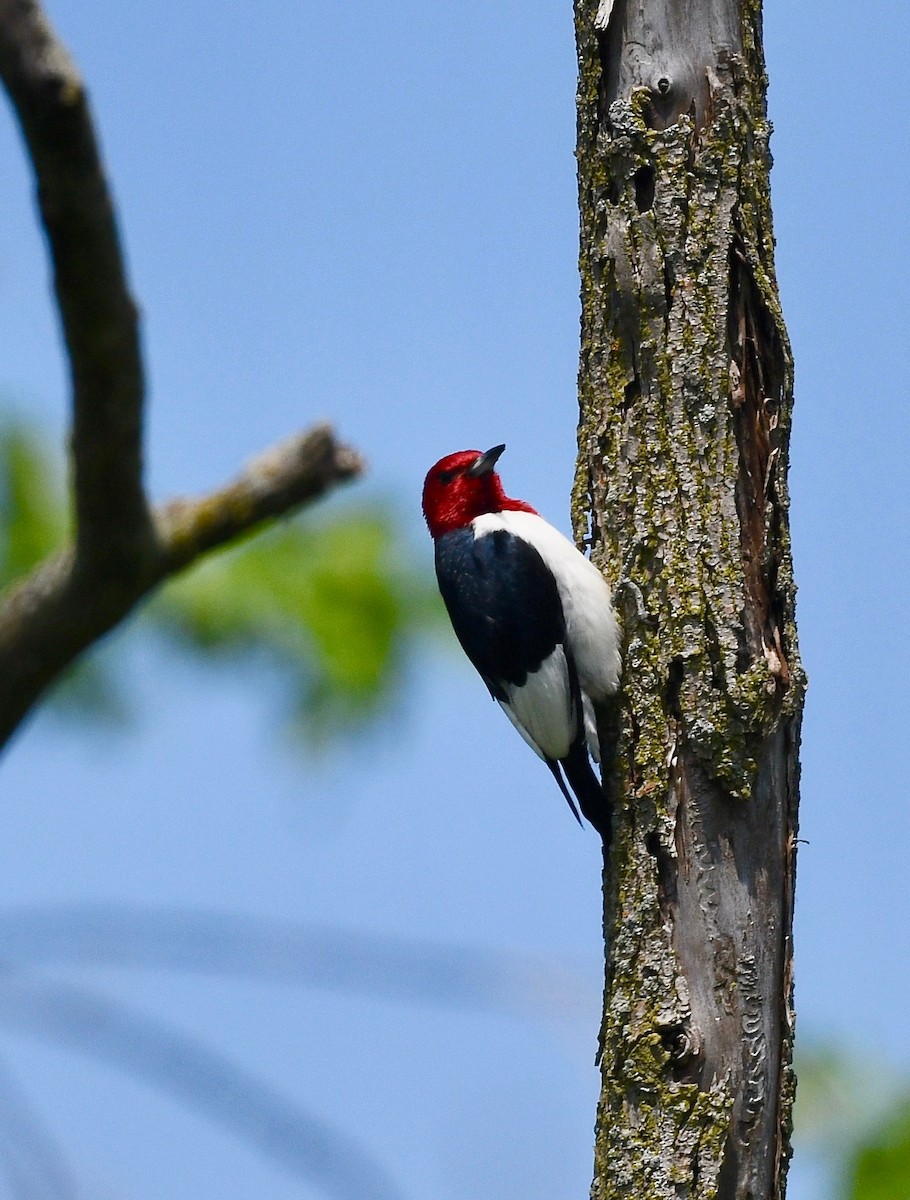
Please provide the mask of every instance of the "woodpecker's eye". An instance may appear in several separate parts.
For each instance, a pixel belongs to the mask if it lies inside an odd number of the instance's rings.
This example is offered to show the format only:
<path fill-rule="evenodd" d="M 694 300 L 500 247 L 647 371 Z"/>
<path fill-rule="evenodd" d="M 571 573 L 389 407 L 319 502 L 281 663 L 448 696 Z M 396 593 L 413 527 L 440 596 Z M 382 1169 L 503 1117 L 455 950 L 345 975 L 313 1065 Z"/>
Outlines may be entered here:
<path fill-rule="evenodd" d="M 440 471 L 437 475 L 437 481 L 446 486 L 453 481 L 456 473 L 451 471 Z"/>

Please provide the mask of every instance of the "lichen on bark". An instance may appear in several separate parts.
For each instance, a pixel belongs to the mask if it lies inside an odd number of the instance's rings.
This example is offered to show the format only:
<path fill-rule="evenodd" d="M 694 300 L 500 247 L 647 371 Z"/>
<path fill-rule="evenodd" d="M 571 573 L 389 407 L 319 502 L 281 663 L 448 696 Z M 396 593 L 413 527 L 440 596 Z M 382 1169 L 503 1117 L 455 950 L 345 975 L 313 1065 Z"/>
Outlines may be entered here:
<path fill-rule="evenodd" d="M 759 5 L 748 0 L 616 1 L 606 16 L 595 0 L 576 0 L 579 59 L 578 138 L 582 297 L 579 462 L 573 501 L 577 535 L 590 537 L 594 557 L 615 580 L 623 574 L 642 594 L 644 613 L 628 607 L 617 771 L 621 800 L 614 851 L 605 871 L 605 930 L 608 952 L 594 1197 L 763 1199 L 783 1195 L 788 1143 L 792 1022 L 790 950 L 798 779 L 797 754 L 804 680 L 796 641 L 786 482 L 792 390 L 792 360 L 775 287 L 769 182 L 770 157 Z"/>

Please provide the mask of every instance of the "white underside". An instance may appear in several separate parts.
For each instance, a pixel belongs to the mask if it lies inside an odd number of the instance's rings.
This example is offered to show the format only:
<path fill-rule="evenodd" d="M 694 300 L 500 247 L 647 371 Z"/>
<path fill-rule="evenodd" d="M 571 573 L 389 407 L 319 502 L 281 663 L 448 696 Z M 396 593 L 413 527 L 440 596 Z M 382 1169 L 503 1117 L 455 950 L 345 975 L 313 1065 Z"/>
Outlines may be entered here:
<path fill-rule="evenodd" d="M 598 570 L 567 538 L 537 515 L 520 511 L 481 515 L 472 522 L 475 537 L 503 529 L 533 545 L 555 578 L 566 621 L 567 642 L 575 662 L 582 694 L 584 727 L 592 757 L 599 760 L 593 704 L 617 691 L 621 667 L 619 630 L 609 587 Z M 572 711 L 567 663 L 563 646 L 558 646 L 522 687 L 506 688 L 509 698 L 501 706 L 527 742 L 542 758 L 559 759 L 567 754 L 575 735 L 577 715 Z"/>
<path fill-rule="evenodd" d="M 574 739 L 577 720 L 571 706 L 568 669 L 563 647 L 559 646 L 544 662 L 537 672 L 530 674 L 522 686 L 505 685 L 509 702 L 500 702 L 504 711 L 528 743 L 544 759 L 561 759 L 567 755 Z"/>

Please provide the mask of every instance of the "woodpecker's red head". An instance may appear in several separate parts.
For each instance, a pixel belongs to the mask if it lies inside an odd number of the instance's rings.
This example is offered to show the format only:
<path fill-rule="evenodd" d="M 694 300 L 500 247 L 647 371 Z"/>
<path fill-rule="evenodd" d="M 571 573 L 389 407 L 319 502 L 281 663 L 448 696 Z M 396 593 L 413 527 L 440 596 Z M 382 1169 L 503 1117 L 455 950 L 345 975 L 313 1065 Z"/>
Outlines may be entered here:
<path fill-rule="evenodd" d="M 500 478 L 494 468 L 498 459 L 505 449 L 504 443 L 484 452 L 473 450 L 461 451 L 447 456 L 438 461 L 426 476 L 423 491 L 423 511 L 431 536 L 437 538 L 444 534 L 467 526 L 475 518 L 483 514 L 507 511 L 536 512 L 533 508 L 521 501 L 510 499 L 505 495 Z"/>

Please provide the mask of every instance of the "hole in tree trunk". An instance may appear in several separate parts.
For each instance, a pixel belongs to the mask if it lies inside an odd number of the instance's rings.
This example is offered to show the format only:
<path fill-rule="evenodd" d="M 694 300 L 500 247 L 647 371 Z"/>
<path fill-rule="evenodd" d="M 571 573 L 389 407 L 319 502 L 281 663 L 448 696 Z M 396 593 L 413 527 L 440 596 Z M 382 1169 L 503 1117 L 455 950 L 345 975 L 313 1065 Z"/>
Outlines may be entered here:
<path fill-rule="evenodd" d="M 639 168 L 635 173 L 633 177 L 636 204 L 639 214 L 648 211 L 653 207 L 655 193 L 655 172 L 653 167 L 646 165 Z"/>

